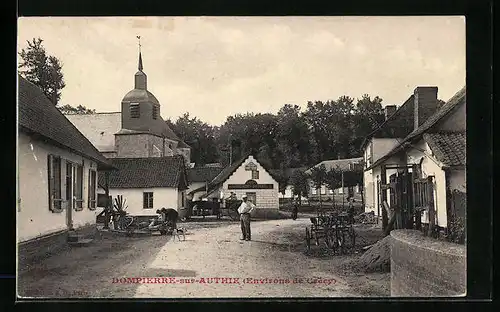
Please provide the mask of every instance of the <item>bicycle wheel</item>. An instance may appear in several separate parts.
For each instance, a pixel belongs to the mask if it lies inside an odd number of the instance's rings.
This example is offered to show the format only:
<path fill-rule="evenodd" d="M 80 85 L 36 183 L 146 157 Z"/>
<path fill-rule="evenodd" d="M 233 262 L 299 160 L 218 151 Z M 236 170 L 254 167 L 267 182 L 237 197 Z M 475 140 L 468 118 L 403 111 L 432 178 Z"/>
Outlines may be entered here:
<path fill-rule="evenodd" d="M 307 250 L 310 251 L 311 243 L 310 245 L 311 241 L 311 236 L 309 228 L 306 227 L 306 242 Z"/>
<path fill-rule="evenodd" d="M 130 216 L 126 216 L 124 219 L 125 227 L 128 228 L 134 221 L 134 217 Z"/>

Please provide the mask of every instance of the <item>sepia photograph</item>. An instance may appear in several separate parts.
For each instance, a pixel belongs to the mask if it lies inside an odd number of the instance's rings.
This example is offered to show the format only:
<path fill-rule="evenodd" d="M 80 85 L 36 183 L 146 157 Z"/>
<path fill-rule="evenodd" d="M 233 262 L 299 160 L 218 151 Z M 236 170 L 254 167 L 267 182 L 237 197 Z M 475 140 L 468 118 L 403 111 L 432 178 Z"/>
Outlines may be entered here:
<path fill-rule="evenodd" d="M 18 299 L 102 299 L 375 298 L 409 297 L 414 298 L 462 297 L 467 296 L 466 156 L 466 20 L 464 16 L 206 16 L 124 17 L 19 17 L 17 40 L 17 266 L 16 287 Z"/>

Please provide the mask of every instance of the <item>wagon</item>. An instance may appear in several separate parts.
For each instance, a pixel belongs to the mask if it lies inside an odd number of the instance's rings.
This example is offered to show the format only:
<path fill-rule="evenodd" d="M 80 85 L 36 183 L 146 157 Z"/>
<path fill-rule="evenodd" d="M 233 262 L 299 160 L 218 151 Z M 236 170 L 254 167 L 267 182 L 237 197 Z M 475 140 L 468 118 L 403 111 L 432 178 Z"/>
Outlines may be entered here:
<path fill-rule="evenodd" d="M 313 240 L 317 246 L 320 245 L 320 240 L 324 239 L 326 246 L 330 249 L 344 253 L 346 250 L 355 246 L 355 232 L 353 226 L 353 219 L 348 214 L 344 213 L 338 214 L 333 213 L 328 216 L 310 217 L 311 225 L 306 228 L 306 245 L 309 252 L 311 248 L 311 241 Z"/>

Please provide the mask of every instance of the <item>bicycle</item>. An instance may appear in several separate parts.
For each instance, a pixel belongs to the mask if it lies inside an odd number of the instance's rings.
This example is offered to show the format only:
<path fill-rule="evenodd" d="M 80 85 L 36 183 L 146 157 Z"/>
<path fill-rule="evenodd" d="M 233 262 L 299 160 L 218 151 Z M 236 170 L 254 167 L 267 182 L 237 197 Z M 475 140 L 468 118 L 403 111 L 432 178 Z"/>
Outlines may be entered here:
<path fill-rule="evenodd" d="M 116 217 L 117 218 L 115 224 L 115 229 L 120 230 L 126 230 L 131 226 L 134 221 L 134 217 L 128 215 L 120 214 L 116 214 L 113 219 Z"/>

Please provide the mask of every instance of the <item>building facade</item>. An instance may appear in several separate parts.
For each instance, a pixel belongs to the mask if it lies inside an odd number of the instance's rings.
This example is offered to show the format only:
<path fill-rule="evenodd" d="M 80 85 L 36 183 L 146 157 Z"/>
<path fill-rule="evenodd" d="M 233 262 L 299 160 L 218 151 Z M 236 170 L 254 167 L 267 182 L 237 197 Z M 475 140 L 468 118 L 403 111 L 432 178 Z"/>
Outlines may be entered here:
<path fill-rule="evenodd" d="M 97 176 L 100 171 L 114 168 L 109 162 L 71 123 L 50 101 L 38 87 L 19 76 L 19 98 L 18 175 L 18 191 L 17 232 L 18 242 L 22 244 L 40 240 L 47 237 L 66 233 L 71 230 L 79 231 L 95 226 L 97 211 L 96 201 L 97 197 Z"/>
<path fill-rule="evenodd" d="M 435 213 L 435 224 L 442 228 L 446 228 L 450 220 L 449 212 L 453 210 L 451 206 L 450 198 L 457 192 L 462 194 L 466 194 L 465 165 L 465 141 L 466 125 L 465 121 L 466 99 L 466 92 L 464 87 L 433 114 L 423 121 L 414 123 L 414 130 L 399 141 L 397 145 L 388 151 L 367 169 L 378 174 L 380 184 L 387 184 L 397 176 L 407 170 L 411 174 L 413 179 L 430 179 L 432 186 L 432 203 Z M 380 204 L 384 200 L 391 208 L 391 189 L 384 190 L 378 189 L 379 195 L 376 202 Z M 426 209 L 422 214 L 421 223 L 429 223 L 429 213 Z M 464 217 L 465 209 L 461 207 L 460 216 Z M 414 203 L 418 200 L 413 198 Z"/>
<path fill-rule="evenodd" d="M 191 195 L 198 198 L 206 198 L 219 201 L 229 197 L 233 192 L 239 200 L 244 195 L 257 206 L 254 214 L 257 216 L 266 216 L 267 213 L 271 214 L 276 213 L 279 209 L 279 188 L 277 180 L 272 174 L 270 170 L 266 169 L 258 160 L 255 156 L 249 154 L 243 157 L 229 166 L 225 168 L 211 181 L 208 184 L 192 191 Z"/>

